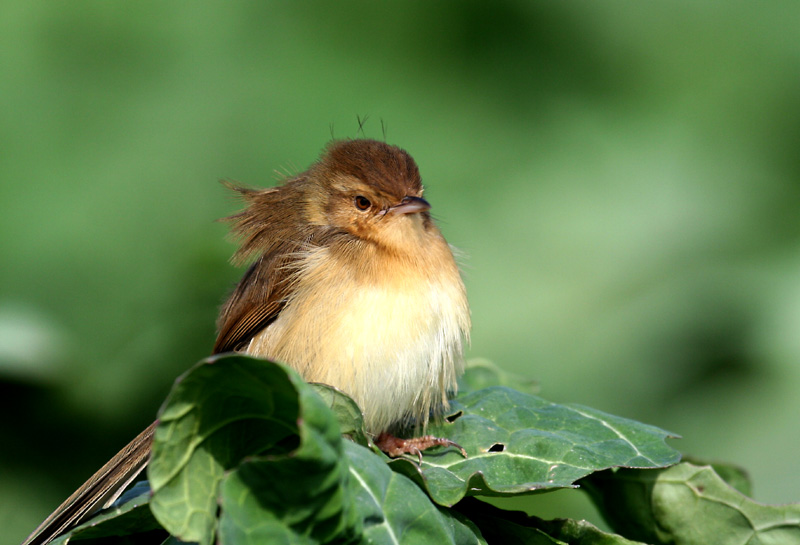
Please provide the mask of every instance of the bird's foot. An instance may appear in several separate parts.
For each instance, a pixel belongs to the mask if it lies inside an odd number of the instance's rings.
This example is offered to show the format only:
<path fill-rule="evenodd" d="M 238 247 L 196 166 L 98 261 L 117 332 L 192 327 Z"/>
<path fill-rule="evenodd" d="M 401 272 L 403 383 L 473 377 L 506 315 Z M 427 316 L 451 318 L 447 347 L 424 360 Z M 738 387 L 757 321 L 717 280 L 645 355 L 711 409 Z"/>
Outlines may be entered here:
<path fill-rule="evenodd" d="M 416 455 L 421 463 L 422 461 L 422 451 L 435 446 L 443 446 L 447 447 L 452 446 L 458 448 L 463 456 L 467 459 L 467 453 L 463 447 L 451 440 L 428 435 L 407 439 L 402 439 L 383 431 L 374 441 L 377 446 L 390 457 L 396 457 L 406 454 Z"/>

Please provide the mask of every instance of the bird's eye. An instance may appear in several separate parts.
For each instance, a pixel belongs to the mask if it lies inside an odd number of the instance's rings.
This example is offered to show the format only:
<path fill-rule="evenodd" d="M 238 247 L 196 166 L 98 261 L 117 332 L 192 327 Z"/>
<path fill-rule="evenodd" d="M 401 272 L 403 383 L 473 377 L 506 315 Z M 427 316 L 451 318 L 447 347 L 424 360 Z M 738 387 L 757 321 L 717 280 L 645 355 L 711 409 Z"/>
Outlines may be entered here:
<path fill-rule="evenodd" d="M 354 200 L 355 206 L 360 210 L 364 211 L 370 208 L 371 204 L 370 200 L 363 196 L 356 196 Z"/>

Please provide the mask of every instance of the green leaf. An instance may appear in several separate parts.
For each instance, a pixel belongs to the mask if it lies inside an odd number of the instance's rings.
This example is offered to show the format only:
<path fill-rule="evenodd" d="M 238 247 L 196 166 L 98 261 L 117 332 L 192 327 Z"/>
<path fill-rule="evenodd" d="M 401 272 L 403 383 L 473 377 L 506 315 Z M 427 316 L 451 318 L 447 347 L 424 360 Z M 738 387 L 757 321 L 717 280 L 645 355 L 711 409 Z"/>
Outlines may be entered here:
<path fill-rule="evenodd" d="M 149 496 L 149 487 L 144 483 L 139 483 L 128 492 L 139 492 L 134 494 L 126 493 L 125 499 L 118 500 L 115 507 L 109 508 L 54 540 L 52 545 L 60 545 L 120 536 L 130 536 L 126 543 L 160 543 L 166 538 L 166 533 L 154 518 L 148 506 Z M 121 539 L 114 543 L 124 543 Z"/>
<path fill-rule="evenodd" d="M 572 545 L 643 545 L 642 542 L 634 541 L 627 539 L 621 535 L 604 532 L 592 524 L 584 520 L 577 521 L 572 519 L 542 520 L 535 517 L 530 517 L 538 529 L 557 540 Z"/>
<path fill-rule="evenodd" d="M 336 388 L 320 383 L 312 383 L 311 386 L 335 415 L 340 427 L 341 434 L 364 446 L 369 446 L 371 442 L 364 431 L 363 422 L 363 414 L 354 400 Z"/>
<path fill-rule="evenodd" d="M 656 543 L 704 544 L 735 545 L 763 543 L 800 543 L 800 504 L 769 506 L 751 500 L 730 486 L 709 466 L 698 466 L 688 463 L 682 463 L 667 469 L 654 471 L 628 470 L 607 471 L 587 478 L 584 484 L 606 519 L 618 532 L 634 539 Z"/>
<path fill-rule="evenodd" d="M 327 491 L 314 507 L 323 510 L 300 524 L 286 515 L 294 506 L 284 505 L 284 512 L 273 515 L 298 535 L 355 531 L 355 518 L 348 511 L 345 497 L 347 470 L 346 461 L 341 454 L 341 438 L 336 418 L 309 386 L 292 370 L 279 364 L 238 355 L 226 355 L 201 362 L 178 380 L 161 411 L 160 424 L 156 431 L 148 474 L 153 492 L 150 506 L 158 521 L 172 534 L 183 540 L 209 544 L 214 541 L 217 528 L 218 504 L 222 506 L 222 519 L 229 529 L 231 520 L 239 521 L 245 534 L 253 529 L 253 517 L 264 512 L 263 503 L 271 494 L 288 493 L 311 469 L 315 477 L 342 490 Z M 277 473 L 265 476 L 266 467 Z"/>
<path fill-rule="evenodd" d="M 469 456 L 466 460 L 455 448 L 437 449 L 426 452 L 421 467 L 408 457 L 390 461 L 392 468 L 408 476 L 427 489 L 435 502 L 450 507 L 466 495 L 505 496 L 573 486 L 576 481 L 594 472 L 614 467 L 656 468 L 671 465 L 679 461 L 680 454 L 664 442 L 671 434 L 658 428 L 577 405 L 560 405 L 504 387 L 492 387 L 456 398 L 442 423 L 430 426 L 429 433 L 451 439 L 465 448 Z"/>
<path fill-rule="evenodd" d="M 636 545 L 640 542 L 633 542 L 619 535 L 604 532 L 586 521 L 577 521 L 569 519 L 561 519 L 549 521 L 534 517 L 518 511 L 506 511 L 473 498 L 468 498 L 458 504 L 455 508 L 466 516 L 479 527 L 484 537 L 491 543 L 517 543 L 550 545 L 555 544 L 586 545 Z"/>
<path fill-rule="evenodd" d="M 300 446 L 291 453 L 250 458 L 244 461 L 223 480 L 221 491 L 220 543 L 252 544 L 273 543 L 329 543 L 335 541 L 350 541 L 361 534 L 360 521 L 354 507 L 353 494 L 349 486 L 349 465 L 334 414 L 312 388 L 307 386 L 298 388 L 302 413 L 299 431 L 301 436 Z"/>
<path fill-rule="evenodd" d="M 348 442 L 345 449 L 350 460 L 351 483 L 356 507 L 364 525 L 363 543 L 393 545 L 434 544 L 438 545 L 459 544 L 465 545 L 485 543 L 475 525 L 454 511 L 435 505 L 419 487 L 406 477 L 390 470 L 381 457 L 364 447 Z"/>
<path fill-rule="evenodd" d="M 430 432 L 459 442 L 471 455 L 465 460 L 456 449 L 436 449 L 426 454 L 421 468 L 408 459 L 391 460 L 392 472 L 382 457 L 359 445 L 340 439 L 342 431 L 363 445 L 369 445 L 360 410 L 349 397 L 330 387 L 308 384 L 286 366 L 238 355 L 226 355 L 202 362 L 179 379 L 161 411 L 148 473 L 153 491 L 150 506 L 158 521 L 179 539 L 207 544 L 282 542 L 305 543 L 366 540 L 381 543 L 444 541 L 448 543 L 482 543 L 480 530 L 460 513 L 440 507 L 453 505 L 467 495 L 511 495 L 567 487 L 592 472 L 613 467 L 661 467 L 676 462 L 680 455 L 664 443 L 669 434 L 663 430 L 576 405 L 559 405 L 504 387 L 490 387 L 455 399 L 444 422 L 431 426 Z M 567 535 L 567 525 L 558 530 L 535 530 L 546 543 L 559 543 L 557 535 Z M 492 377 L 483 368 L 483 382 Z"/>
<path fill-rule="evenodd" d="M 749 476 L 745 469 L 737 465 L 724 462 L 704 460 L 693 456 L 684 456 L 682 461 L 690 463 L 697 466 L 703 466 L 708 465 L 712 467 L 717 474 L 728 484 L 746 496 L 752 497 L 752 484 Z"/>

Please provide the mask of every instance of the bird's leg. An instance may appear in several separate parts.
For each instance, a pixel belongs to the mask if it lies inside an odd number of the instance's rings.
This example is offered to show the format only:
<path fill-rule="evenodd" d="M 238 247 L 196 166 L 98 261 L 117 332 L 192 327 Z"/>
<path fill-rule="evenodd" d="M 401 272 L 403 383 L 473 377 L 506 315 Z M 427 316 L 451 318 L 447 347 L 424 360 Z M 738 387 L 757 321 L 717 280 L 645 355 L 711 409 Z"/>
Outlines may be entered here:
<path fill-rule="evenodd" d="M 467 453 L 463 447 L 451 440 L 430 435 L 406 439 L 399 438 L 387 432 L 383 432 L 375 438 L 374 443 L 384 452 L 391 457 L 397 457 L 403 454 L 408 454 L 417 455 L 421 464 L 422 460 L 422 451 L 435 446 L 453 446 L 459 449 L 462 455 L 467 459 Z"/>

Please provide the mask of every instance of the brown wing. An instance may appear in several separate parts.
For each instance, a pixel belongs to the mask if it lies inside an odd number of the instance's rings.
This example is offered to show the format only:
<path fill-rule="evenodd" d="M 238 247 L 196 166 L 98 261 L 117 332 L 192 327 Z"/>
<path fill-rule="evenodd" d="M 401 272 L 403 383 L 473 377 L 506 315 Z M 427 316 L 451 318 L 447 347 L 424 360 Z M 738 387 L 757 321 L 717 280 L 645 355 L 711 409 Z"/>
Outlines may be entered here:
<path fill-rule="evenodd" d="M 221 309 L 217 324 L 219 333 L 213 348 L 213 353 L 241 350 L 252 338 L 276 319 L 290 297 L 293 277 L 300 271 L 297 262 L 312 246 L 324 246 L 344 232 L 308 220 L 308 202 L 327 198 L 318 194 L 319 184 L 312 184 L 315 189 L 309 193 L 307 189 L 310 183 L 304 173 L 281 186 L 264 190 L 253 190 L 233 187 L 248 203 L 248 207 L 228 219 L 233 224 L 232 231 L 242 242 L 232 261 L 237 264 L 256 258 Z M 317 202 L 317 207 L 325 204 Z"/>
<path fill-rule="evenodd" d="M 275 300 L 265 304 L 259 305 L 248 310 L 241 315 L 228 318 L 218 336 L 213 349 L 214 354 L 233 351 L 238 349 L 260 331 L 266 327 L 276 318 L 284 304 Z"/>
<path fill-rule="evenodd" d="M 218 320 L 219 333 L 213 348 L 214 354 L 239 350 L 257 334 L 275 320 L 284 306 L 288 294 L 287 286 L 289 282 L 287 271 L 291 268 L 289 264 L 296 258 L 294 252 L 287 251 L 274 256 L 263 256 L 250 266 L 221 310 Z"/>

